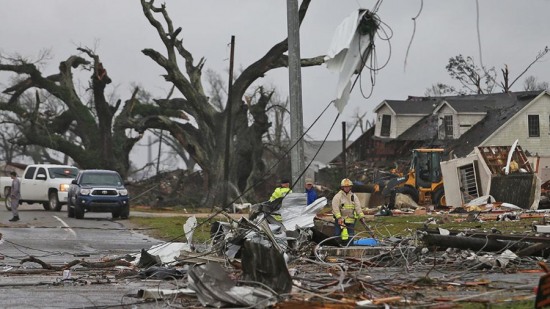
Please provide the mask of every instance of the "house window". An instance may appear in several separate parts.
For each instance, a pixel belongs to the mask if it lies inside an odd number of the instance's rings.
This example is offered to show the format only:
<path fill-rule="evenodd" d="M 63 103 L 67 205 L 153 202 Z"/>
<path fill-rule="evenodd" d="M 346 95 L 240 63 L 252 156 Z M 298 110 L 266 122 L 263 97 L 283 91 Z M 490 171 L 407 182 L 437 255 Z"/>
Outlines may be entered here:
<path fill-rule="evenodd" d="M 446 115 L 444 116 L 445 134 L 445 138 L 452 138 L 454 137 L 453 130 L 453 116 L 451 115 Z"/>
<path fill-rule="evenodd" d="M 476 198 L 479 197 L 479 193 L 476 174 L 476 169 L 473 163 L 458 168 L 459 179 L 460 183 L 460 188 L 462 195 L 462 199 L 463 203 L 467 203 Z"/>
<path fill-rule="evenodd" d="M 381 136 L 388 137 L 390 136 L 391 124 L 391 115 L 383 115 L 382 118 L 381 135 Z"/>
<path fill-rule="evenodd" d="M 540 137 L 540 130 L 539 119 L 539 115 L 528 115 L 528 131 L 529 137 Z"/>

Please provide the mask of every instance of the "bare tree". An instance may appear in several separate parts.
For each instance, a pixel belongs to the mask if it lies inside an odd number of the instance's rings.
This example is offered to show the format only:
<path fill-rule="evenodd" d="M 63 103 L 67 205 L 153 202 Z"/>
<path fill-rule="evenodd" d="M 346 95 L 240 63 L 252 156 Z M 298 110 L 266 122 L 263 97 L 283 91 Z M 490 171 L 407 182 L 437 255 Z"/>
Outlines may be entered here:
<path fill-rule="evenodd" d="M 550 86 L 548 82 L 544 81 L 545 82 L 539 82 L 537 78 L 537 77 L 532 76 L 528 76 L 524 81 L 524 90 L 526 91 L 530 91 L 541 90 L 539 91 L 546 90 L 550 90 Z"/>
<path fill-rule="evenodd" d="M 0 57 L 0 72 L 11 72 L 15 74 L 12 85 L 4 90 L 4 94 L 9 96 L 6 100 L 0 99 L 0 109 L 9 115 L 5 120 L 15 125 L 21 134 L 11 141 L 22 147 L 33 145 L 50 149 L 70 156 L 81 168 L 103 168 L 116 170 L 125 176 L 129 167 L 129 153 L 135 143 L 141 138 L 141 133 L 134 136 L 127 135 L 126 128 L 116 124 L 115 113 L 121 112 L 122 118 L 127 117 L 132 108 L 134 100 L 130 100 L 121 106 L 121 101 L 111 102 L 106 99 L 105 88 L 111 81 L 98 55 L 88 48 L 78 48 L 82 56 L 78 55 L 71 56 L 59 64 L 59 72 L 46 76 L 37 68 L 43 57 L 34 62 L 20 57 Z M 88 92 L 78 95 L 73 73 L 77 69 L 91 71 Z M 37 89 L 34 101 L 30 102 L 25 96 L 31 89 Z M 49 153 L 42 150 L 42 158 Z M 51 156 L 48 160 L 56 162 Z"/>
<path fill-rule="evenodd" d="M 465 59 L 462 55 L 458 55 L 449 59 L 449 64 L 445 67 L 452 78 L 458 80 L 465 89 L 470 93 L 475 93 L 479 94 L 488 93 L 492 93 L 493 89 L 495 86 L 496 72 L 494 67 L 489 69 L 477 67 L 472 57 L 467 56 Z"/>
<path fill-rule="evenodd" d="M 286 39 L 277 43 L 256 61 L 248 66 L 235 78 L 225 104 L 219 98 L 207 96 L 203 86 L 202 73 L 205 62 L 204 58 L 196 60 L 179 37 L 183 29 L 174 27 L 164 3 L 156 7 L 154 0 L 140 0 L 144 16 L 154 28 L 163 44 L 164 52 L 149 48 L 141 52 L 165 70 L 164 79 L 176 89 L 174 97 L 149 101 L 137 96 L 139 89 L 135 89 L 131 97 L 123 102 L 119 99 L 115 101 L 105 95 L 106 86 L 112 82 L 98 55 L 89 48 L 79 48 L 80 55 L 71 56 L 59 64 L 59 72 L 44 77 L 36 64 L 22 59 L 10 59 L 0 58 L 0 71 L 14 72 L 19 78 L 12 86 L 3 91 L 11 96 L 5 101 L 0 100 L 0 109 L 16 115 L 22 135 L 17 141 L 19 145 L 36 145 L 48 148 L 68 155 L 83 168 L 102 168 L 115 169 L 125 175 L 129 168 L 129 153 L 136 142 L 140 140 L 147 129 L 163 130 L 171 135 L 201 168 L 205 177 L 205 189 L 212 192 L 223 182 L 226 136 L 231 137 L 229 183 L 237 185 L 241 191 L 245 188 L 252 188 L 265 178 L 266 165 L 263 158 L 265 137 L 272 124 L 267 113 L 274 91 L 254 84 L 271 70 L 288 67 L 288 43 Z M 42 89 L 59 103 L 58 108 L 50 117 L 45 114 L 45 101 L 41 99 L 36 101 L 33 109 L 29 110 L 20 105 L 20 95 L 33 88 Z M 89 97 L 79 96 L 73 78 L 73 70 L 90 70 Z M 301 60 L 301 67 L 317 66 L 324 62 L 324 55 Z M 305 16 L 311 0 L 303 0 L 299 9 L 300 25 Z M 226 124 L 229 117 L 233 120 L 230 129 L 226 131 Z M 373 27 L 367 30 L 372 37 L 378 29 Z M 215 201 L 214 196 L 208 203 Z"/>
<path fill-rule="evenodd" d="M 541 60 L 550 50 L 547 46 L 541 51 L 539 51 L 535 58 L 515 79 L 510 82 L 510 74 L 507 64 L 501 69 L 502 77 L 502 81 L 497 83 L 497 75 L 494 66 L 488 69 L 484 67 L 481 68 L 476 65 L 474 59 L 469 56 L 465 58 L 461 55 L 450 58 L 446 68 L 452 78 L 458 80 L 462 86 L 462 90 L 457 90 L 452 86 L 440 83 L 434 84 L 426 90 L 425 95 L 430 96 L 439 96 L 457 94 L 474 94 L 492 93 L 497 85 L 504 92 L 510 92 L 512 87 L 533 65 Z M 536 87 L 531 82 L 526 80 L 524 87 Z M 544 83 L 538 86 L 545 88 Z"/>
<path fill-rule="evenodd" d="M 286 39 L 276 44 L 262 57 L 257 61 L 245 68 L 233 83 L 231 94 L 222 110 L 205 93 L 202 83 L 202 70 L 205 62 L 203 58 L 196 61 L 189 50 L 184 47 L 183 40 L 177 37 L 183 29 L 174 27 L 166 9 L 165 5 L 155 6 L 153 1 L 140 0 L 147 19 L 156 30 L 166 49 L 164 54 L 152 49 L 144 49 L 142 52 L 149 57 L 166 71 L 164 78 L 176 87 L 184 97 L 158 102 L 159 106 L 152 116 L 147 116 L 146 126 L 167 130 L 188 152 L 202 169 L 207 177 L 207 188 L 215 188 L 223 178 L 225 136 L 229 133 L 232 137 L 230 170 L 229 172 L 230 182 L 238 185 L 240 190 L 250 187 L 263 180 L 265 169 L 262 140 L 271 125 L 266 110 L 274 92 L 260 87 L 253 93 L 247 95 L 247 91 L 254 82 L 262 77 L 270 70 L 288 66 L 288 58 L 285 54 L 289 46 Z M 183 110 L 196 124 L 169 121 L 160 106 L 170 106 L 172 110 Z M 315 66 L 323 63 L 323 55 L 309 59 L 302 59 L 301 63 L 302 67 Z M 310 4 L 310 0 L 305 0 L 300 4 L 299 15 L 300 21 L 302 21 Z M 225 124 L 230 112 L 233 124 L 230 132 L 225 132 Z M 181 58 L 184 64 L 181 68 L 179 64 Z M 247 100 L 245 94 L 252 99 Z"/>
<path fill-rule="evenodd" d="M 0 153 L 0 161 L 5 161 L 3 162 L 10 163 L 15 162 L 14 159 L 22 155 L 23 149 L 11 141 L 18 138 L 19 133 L 13 125 L 2 124 L 0 127 L 0 146 L 2 150 Z"/>
<path fill-rule="evenodd" d="M 352 117 L 352 122 L 348 123 L 347 123 L 346 127 L 347 129 L 347 133 L 346 140 L 350 139 L 355 130 L 359 128 L 361 135 L 367 131 L 368 129 L 374 125 L 374 120 L 370 121 L 369 120 L 365 120 L 366 115 L 367 117 L 367 112 L 363 112 L 362 114 L 358 108 L 354 110 L 354 114 Z"/>
<path fill-rule="evenodd" d="M 526 73 L 533 65 L 541 60 L 550 50 L 547 45 L 543 50 L 539 51 L 535 58 L 519 75 L 510 83 L 510 87 L 512 87 L 518 79 Z M 506 93 L 508 90 L 508 88 L 506 88 L 505 91 Z"/>

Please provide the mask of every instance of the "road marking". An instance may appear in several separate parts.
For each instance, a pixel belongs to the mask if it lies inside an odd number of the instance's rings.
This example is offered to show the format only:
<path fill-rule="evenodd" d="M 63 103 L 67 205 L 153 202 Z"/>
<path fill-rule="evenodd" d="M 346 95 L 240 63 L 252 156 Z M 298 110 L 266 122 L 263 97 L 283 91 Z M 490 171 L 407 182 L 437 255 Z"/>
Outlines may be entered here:
<path fill-rule="evenodd" d="M 67 229 L 69 231 L 76 237 L 77 236 L 75 231 L 66 223 L 60 218 L 56 216 L 52 216 L 56 219 L 62 223 Z"/>

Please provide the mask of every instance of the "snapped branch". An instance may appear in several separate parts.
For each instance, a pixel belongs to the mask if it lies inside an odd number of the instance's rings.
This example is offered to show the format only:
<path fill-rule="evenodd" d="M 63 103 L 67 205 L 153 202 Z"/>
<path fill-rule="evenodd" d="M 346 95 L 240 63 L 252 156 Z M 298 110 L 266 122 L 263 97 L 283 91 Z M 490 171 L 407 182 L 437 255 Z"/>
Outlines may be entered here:
<path fill-rule="evenodd" d="M 533 61 L 525 68 L 523 72 L 516 77 L 512 82 L 509 87 L 511 88 L 514 83 L 529 70 L 531 66 L 532 66 L 546 55 L 550 50 L 548 46 L 546 46 L 543 50 L 539 52 Z"/>

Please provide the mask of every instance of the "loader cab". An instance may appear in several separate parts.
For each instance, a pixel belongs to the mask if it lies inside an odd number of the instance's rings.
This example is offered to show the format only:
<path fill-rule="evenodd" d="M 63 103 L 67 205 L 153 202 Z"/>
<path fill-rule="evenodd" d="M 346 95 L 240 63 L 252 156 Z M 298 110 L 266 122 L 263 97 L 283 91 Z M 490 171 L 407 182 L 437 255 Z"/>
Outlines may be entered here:
<path fill-rule="evenodd" d="M 413 197 L 413 199 L 421 204 L 431 202 L 438 207 L 446 206 L 446 201 L 444 193 L 443 181 L 440 162 L 445 149 L 433 148 L 419 149 L 414 149 L 412 155 L 411 163 L 403 191 L 404 190 Z"/>
<path fill-rule="evenodd" d="M 441 167 L 440 165 L 443 149 L 414 149 L 409 171 L 411 171 L 416 181 L 416 187 L 431 188 L 434 183 L 440 183 L 442 180 Z"/>
<path fill-rule="evenodd" d="M 436 207 L 446 207 L 446 201 L 440 163 L 445 149 L 435 148 L 420 148 L 413 150 L 409 168 L 405 175 L 391 179 L 385 186 L 381 193 L 386 197 L 389 197 L 389 203 L 390 207 L 394 207 L 396 194 L 399 193 L 408 195 L 417 203 L 421 205 L 431 203 Z"/>

